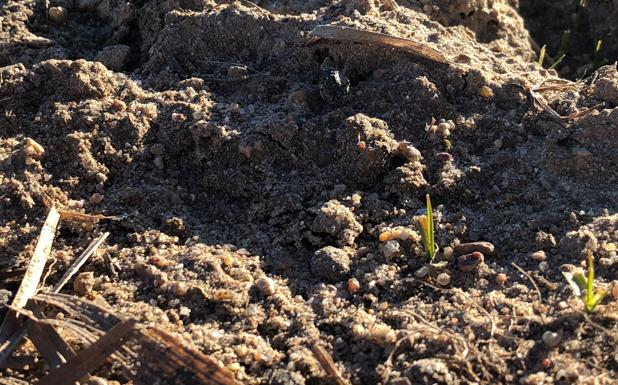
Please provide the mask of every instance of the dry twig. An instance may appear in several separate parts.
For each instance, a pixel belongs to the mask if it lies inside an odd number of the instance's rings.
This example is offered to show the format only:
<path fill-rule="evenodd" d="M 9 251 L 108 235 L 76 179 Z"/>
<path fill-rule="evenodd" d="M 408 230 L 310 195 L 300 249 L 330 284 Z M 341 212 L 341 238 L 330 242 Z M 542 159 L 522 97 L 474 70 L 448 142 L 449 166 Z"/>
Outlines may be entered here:
<path fill-rule="evenodd" d="M 75 261 L 72 266 L 68 269 L 62 277 L 53 288 L 53 293 L 58 293 L 63 287 L 71 278 L 74 274 L 78 272 L 79 270 L 91 255 L 93 255 L 96 251 L 107 238 L 110 233 L 106 232 L 101 235 L 92 241 L 84 251 Z"/>
<path fill-rule="evenodd" d="M 341 376 L 332 358 L 328 352 L 324 349 L 319 340 L 312 341 L 311 349 L 314 356 L 326 373 L 329 378 L 337 385 L 349 385 L 349 382 Z"/>
<path fill-rule="evenodd" d="M 356 29 L 351 27 L 327 25 L 322 25 L 315 28 L 309 35 L 310 37 L 341 41 L 348 41 L 360 43 L 376 44 L 382 46 L 387 46 L 401 50 L 434 61 L 442 63 L 448 63 L 447 57 L 440 51 L 432 47 L 428 44 L 415 41 L 411 39 L 398 37 L 380 33 Z"/>
<path fill-rule="evenodd" d="M 535 289 L 539 298 L 540 303 L 541 302 L 543 301 L 541 292 L 536 282 L 530 274 L 525 271 L 514 262 L 511 262 L 511 265 L 514 267 L 521 273 L 531 282 Z"/>

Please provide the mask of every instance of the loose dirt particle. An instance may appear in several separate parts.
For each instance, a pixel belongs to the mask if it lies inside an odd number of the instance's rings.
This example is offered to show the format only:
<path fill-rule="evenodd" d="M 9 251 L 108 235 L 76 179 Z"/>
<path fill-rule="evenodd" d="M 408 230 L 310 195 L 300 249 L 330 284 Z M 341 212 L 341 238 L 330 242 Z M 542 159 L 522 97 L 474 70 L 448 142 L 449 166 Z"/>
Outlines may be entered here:
<path fill-rule="evenodd" d="M 95 284 L 94 273 L 92 272 L 82 272 L 75 277 L 73 284 L 73 288 L 76 293 L 82 297 L 89 296 L 92 292 L 94 288 Z"/>
<path fill-rule="evenodd" d="M 451 276 L 447 273 L 441 273 L 437 276 L 436 281 L 440 286 L 444 286 L 445 287 L 449 285 L 451 280 Z"/>

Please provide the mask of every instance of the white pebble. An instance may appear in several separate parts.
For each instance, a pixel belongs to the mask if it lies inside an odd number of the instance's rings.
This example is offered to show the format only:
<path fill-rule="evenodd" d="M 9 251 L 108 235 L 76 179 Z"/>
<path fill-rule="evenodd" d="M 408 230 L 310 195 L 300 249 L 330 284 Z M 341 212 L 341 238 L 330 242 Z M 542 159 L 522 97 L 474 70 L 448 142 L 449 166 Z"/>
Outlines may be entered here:
<path fill-rule="evenodd" d="M 544 261 L 539 264 L 539 270 L 542 272 L 546 271 L 549 267 L 548 263 L 545 261 Z"/>
<path fill-rule="evenodd" d="M 259 279 L 258 279 L 255 284 L 258 290 L 267 296 L 270 296 L 274 294 L 276 285 L 274 281 L 271 278 L 267 277 L 263 277 Z"/>
<path fill-rule="evenodd" d="M 385 257 L 390 257 L 394 255 L 399 252 L 400 248 L 400 246 L 399 242 L 395 240 L 391 240 L 380 246 L 381 249 Z"/>
<path fill-rule="evenodd" d="M 438 284 L 442 286 L 448 286 L 451 280 L 451 276 L 449 274 L 445 273 L 442 273 L 438 275 L 436 279 Z"/>

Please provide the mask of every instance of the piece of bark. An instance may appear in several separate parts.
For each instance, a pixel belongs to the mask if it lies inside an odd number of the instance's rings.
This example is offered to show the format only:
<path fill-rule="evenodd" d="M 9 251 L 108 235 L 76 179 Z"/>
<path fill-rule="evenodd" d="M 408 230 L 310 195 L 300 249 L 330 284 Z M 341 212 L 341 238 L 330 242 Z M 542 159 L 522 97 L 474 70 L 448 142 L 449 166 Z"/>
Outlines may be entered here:
<path fill-rule="evenodd" d="M 79 352 L 64 364 L 54 369 L 37 383 L 39 385 L 60 385 L 71 384 L 85 376 L 98 367 L 113 353 L 122 347 L 136 330 L 136 320 L 132 319 L 128 319 L 117 324 L 95 342 Z"/>

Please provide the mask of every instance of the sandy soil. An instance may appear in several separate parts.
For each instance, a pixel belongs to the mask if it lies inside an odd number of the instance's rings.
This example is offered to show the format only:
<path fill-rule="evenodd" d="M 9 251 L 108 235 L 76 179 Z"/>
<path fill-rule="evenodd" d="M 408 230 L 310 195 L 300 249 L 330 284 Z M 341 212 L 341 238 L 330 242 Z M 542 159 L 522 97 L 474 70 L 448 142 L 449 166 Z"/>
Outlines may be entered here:
<path fill-rule="evenodd" d="M 608 289 L 618 277 L 618 74 L 615 63 L 603 67 L 592 76 L 577 79 L 577 69 L 588 62 L 595 39 L 604 38 L 603 56 L 614 63 L 618 48 L 612 23 L 601 18 L 618 13 L 617 2 L 591 1 L 584 10 L 571 0 L 557 8 L 554 2 L 472 0 L 342 0 L 217 1 L 207 0 L 50 0 L 48 13 L 41 2 L 8 0 L 0 3 L 0 298 L 10 299 L 20 282 L 49 205 L 123 218 L 102 221 L 92 228 L 62 225 L 56 237 L 47 284 L 55 282 L 94 237 L 106 230 L 112 234 L 95 258 L 86 264 L 77 283 L 63 292 L 104 300 L 115 310 L 179 333 L 230 368 L 243 384 L 315 385 L 329 383 L 310 350 L 310 341 L 321 338 L 343 375 L 351 384 L 613 384 L 618 376 L 618 305 L 611 293 L 589 317 L 562 277 L 562 271 L 584 266 L 588 251 L 596 256 L 597 285 Z M 447 55 L 446 65 L 383 46 L 309 39 L 308 32 L 327 23 L 424 41 Z M 430 192 L 435 208 L 437 241 L 445 268 L 423 271 L 427 261 L 413 217 L 423 212 L 425 194 Z M 535 47 L 546 44 L 553 55 L 563 33 L 575 23 L 572 52 L 560 73 L 538 67 Z M 0 370 L 0 374 L 32 381 L 46 370 L 42 361 L 36 367 Z M 462 267 L 458 256 L 477 249 L 484 252 L 484 262 L 470 271 Z M 528 90 L 544 86 L 537 93 L 561 119 L 534 103 Z M 96 375 L 125 384 L 128 380 L 108 366 Z M 349 93 L 329 82 L 334 72 L 349 82 Z M 478 240 L 492 243 L 494 250 L 464 245 Z M 386 230 L 395 230 L 389 244 L 378 239 Z"/>

